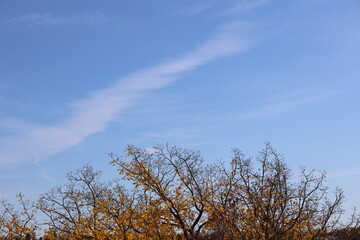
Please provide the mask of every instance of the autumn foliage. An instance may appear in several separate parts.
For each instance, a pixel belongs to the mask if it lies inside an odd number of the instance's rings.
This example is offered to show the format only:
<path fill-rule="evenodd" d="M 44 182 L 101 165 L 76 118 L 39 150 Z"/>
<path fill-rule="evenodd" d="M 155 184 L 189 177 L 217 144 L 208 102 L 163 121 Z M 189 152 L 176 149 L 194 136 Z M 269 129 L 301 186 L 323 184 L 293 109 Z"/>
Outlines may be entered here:
<path fill-rule="evenodd" d="M 151 151 L 128 145 L 123 156 L 111 154 L 112 164 L 118 171 L 121 179 L 105 183 L 100 181 L 101 173 L 88 166 L 68 174 L 68 184 L 56 187 L 44 194 L 34 204 L 25 200 L 22 195 L 18 196 L 22 211 L 18 211 L 10 204 L 3 200 L 0 215 L 0 239 L 36 239 L 36 234 L 43 239 L 120 239 L 129 240 L 156 239 L 160 240 L 173 239 L 197 240 L 214 239 L 257 239 L 261 240 L 353 239 L 359 235 L 359 218 L 355 211 L 347 225 L 343 225 L 340 220 L 343 213 L 342 206 L 344 196 L 341 189 L 337 189 L 329 196 L 328 189 L 324 184 L 326 174 L 322 172 L 308 171 L 302 167 L 299 176 L 294 176 L 282 157 L 268 143 L 256 159 L 247 158 L 237 149 L 233 150 L 233 156 L 229 163 L 221 162 L 206 165 L 199 152 L 166 145 L 154 147 Z M 42 219 L 39 223 L 34 217 L 40 214 Z"/>

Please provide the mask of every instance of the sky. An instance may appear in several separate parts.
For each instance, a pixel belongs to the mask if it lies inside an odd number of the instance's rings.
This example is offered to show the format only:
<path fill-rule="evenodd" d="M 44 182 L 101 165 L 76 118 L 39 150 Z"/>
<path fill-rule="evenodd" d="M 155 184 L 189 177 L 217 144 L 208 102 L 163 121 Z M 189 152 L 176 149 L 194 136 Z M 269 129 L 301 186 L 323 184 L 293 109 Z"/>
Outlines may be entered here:
<path fill-rule="evenodd" d="M 230 159 L 232 148 L 238 147 L 248 156 L 256 156 L 266 142 L 270 142 L 284 157 L 296 176 L 300 166 L 327 171 L 329 187 L 339 186 L 344 189 L 348 206 L 358 204 L 360 197 L 357 184 L 360 179 L 360 2 L 356 0 L 230 0 L 226 1 L 154 0 L 108 1 L 76 0 L 49 1 L 45 0 L 1 0 L 0 8 L 0 198 L 11 199 L 20 192 L 33 199 L 55 186 L 65 184 L 65 174 L 89 164 L 104 172 L 104 177 L 109 179 L 117 177 L 116 169 L 109 165 L 111 152 L 121 154 L 128 143 L 146 148 L 166 143 L 200 151 L 206 163 Z"/>

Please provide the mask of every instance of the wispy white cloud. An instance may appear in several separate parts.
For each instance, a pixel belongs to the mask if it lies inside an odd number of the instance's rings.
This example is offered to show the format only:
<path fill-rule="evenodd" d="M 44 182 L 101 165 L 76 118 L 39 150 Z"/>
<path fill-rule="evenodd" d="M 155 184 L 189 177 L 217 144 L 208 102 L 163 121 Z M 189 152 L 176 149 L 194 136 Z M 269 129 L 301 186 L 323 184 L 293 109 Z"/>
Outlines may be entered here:
<path fill-rule="evenodd" d="M 298 108 L 305 105 L 324 100 L 337 94 L 333 92 L 319 92 L 318 96 L 305 95 L 297 97 L 291 98 L 281 99 L 280 101 L 276 101 L 265 103 L 263 103 L 256 107 L 254 106 L 249 109 L 243 109 L 239 112 L 234 112 L 221 116 L 222 117 L 216 116 L 208 116 L 207 119 L 212 119 L 213 122 L 212 127 L 223 127 L 243 120 L 256 119 L 261 119 L 265 117 L 271 117 L 276 115 L 283 114 L 290 110 Z"/>
<path fill-rule="evenodd" d="M 233 13 L 244 12 L 260 7 L 270 1 L 271 0 L 241 0 L 238 4 L 222 12 L 222 14 L 229 14 Z"/>
<path fill-rule="evenodd" d="M 341 89 L 337 86 L 319 85 L 314 85 L 290 90 L 280 86 L 270 89 L 264 85 L 262 80 L 258 80 L 245 88 L 243 84 L 222 86 L 218 85 L 210 86 L 201 86 L 201 88 L 192 88 L 191 93 L 188 90 L 186 94 L 166 96 L 163 98 L 155 99 L 155 103 L 150 101 L 138 108 L 136 113 L 127 124 L 133 126 L 140 126 L 152 124 L 157 129 L 151 129 L 150 132 L 143 132 L 136 141 L 155 142 L 162 142 L 166 141 L 175 142 L 189 142 L 201 140 L 204 134 L 231 126 L 238 126 L 239 122 L 251 119 L 265 119 L 280 115 L 285 114 L 289 111 L 298 109 L 316 102 L 320 102 L 339 95 L 344 94 L 345 90 Z M 202 91 L 207 92 L 212 95 L 219 91 L 232 95 L 236 92 L 238 95 L 247 94 L 245 98 L 239 98 L 239 106 L 230 110 L 228 109 L 222 111 L 222 101 L 210 103 L 215 111 L 203 110 L 202 103 L 208 99 L 199 99 L 197 95 Z M 181 109 L 193 109 L 189 112 L 185 113 Z M 140 120 L 132 120 L 145 118 L 147 119 L 146 123 Z M 178 124 L 175 126 L 168 125 L 169 122 Z M 152 113 L 156 112 L 156 114 L 148 114 Z M 179 128 L 179 123 L 182 128 Z"/>
<path fill-rule="evenodd" d="M 3 106 L 13 105 L 17 103 L 17 102 L 16 100 L 12 100 L 5 97 L 4 96 L 0 95 L 0 107 Z"/>
<path fill-rule="evenodd" d="M 17 103 L 17 101 L 13 99 L 10 99 L 4 96 L 0 93 L 0 107 L 4 106 L 13 105 Z M 6 89 L 8 85 L 0 83 L 0 90 Z M 0 124 L 1 126 L 1 122 Z"/>
<path fill-rule="evenodd" d="M 295 89 L 291 90 L 277 89 L 278 92 L 269 94 L 263 94 L 254 93 L 257 98 L 252 98 L 240 99 L 239 104 L 245 106 L 229 110 L 221 111 L 218 105 L 212 105 L 217 112 L 201 111 L 202 107 L 195 107 L 200 111 L 192 111 L 185 113 L 169 108 L 158 109 L 159 104 L 155 104 L 147 103 L 147 110 L 152 111 L 159 111 L 155 115 L 147 113 L 140 109 L 142 116 L 136 116 L 139 119 L 147 118 L 146 124 L 151 124 L 155 127 L 150 128 L 148 132 L 143 132 L 134 139 L 130 140 L 135 144 L 150 144 L 156 142 L 176 142 L 182 146 L 189 144 L 202 144 L 211 145 L 215 143 L 208 140 L 209 133 L 213 133 L 226 128 L 238 128 L 239 122 L 257 119 L 265 120 L 269 117 L 271 118 L 275 116 L 284 115 L 289 111 L 317 102 L 333 97 L 344 91 L 337 89 L 336 91 L 328 86 L 324 86 L 314 85 L 314 86 Z M 194 89 L 192 94 L 179 96 L 175 95 L 173 99 L 190 99 L 189 102 L 174 102 L 170 100 L 170 105 L 190 109 L 195 105 L 193 93 L 201 91 L 209 92 L 209 96 L 215 90 L 202 86 L 202 89 Z M 132 119 L 131 124 L 135 124 L 143 125 L 142 121 L 134 122 Z M 169 104 L 169 97 L 163 100 L 165 105 Z M 254 84 L 258 88 L 262 88 L 258 81 Z M 168 125 L 169 122 L 178 123 L 174 125 Z M 241 90 L 237 93 L 241 95 Z M 219 91 L 227 92 L 222 89 Z M 264 89 L 268 90 L 266 85 Z M 156 106 L 156 109 L 150 105 Z M 248 87 L 245 91 L 249 91 Z"/>
<path fill-rule="evenodd" d="M 183 73 L 205 64 L 220 57 L 230 55 L 247 50 L 250 46 L 250 42 L 245 39 L 239 32 L 233 29 L 224 28 L 220 32 L 197 48 L 182 57 L 128 75 L 117 81 L 114 85 L 96 92 L 85 98 L 72 103 L 72 111 L 69 117 L 63 120 L 61 124 L 54 126 L 40 126 L 32 128 L 24 132 L 23 134 L 0 139 L 0 164 L 4 166 L 12 166 L 24 162 L 34 161 L 39 157 L 43 159 L 49 156 L 63 151 L 82 142 L 87 137 L 95 133 L 105 130 L 109 123 L 118 117 L 138 99 L 148 91 L 164 87 L 170 84 L 179 77 Z"/>
<path fill-rule="evenodd" d="M 11 194 L 7 192 L 0 192 L 0 198 L 4 198 L 10 196 Z M 1 5 L 1 1 L 0 3 Z"/>
<path fill-rule="evenodd" d="M 36 160 L 34 160 L 38 167 L 39 168 L 42 179 L 43 179 L 50 182 L 55 183 L 58 181 L 50 175 L 49 175 L 45 169 L 41 164 L 41 158 L 39 156 L 34 159 Z"/>
<path fill-rule="evenodd" d="M 30 123 L 16 119 L 12 118 L 3 118 L 5 119 L 0 119 L 0 129 L 6 130 L 7 132 L 18 133 L 24 132 L 30 130 L 30 129 L 34 129 L 41 126 L 34 124 Z M 1 104 L 1 100 L 0 102 Z"/>
<path fill-rule="evenodd" d="M 266 105 L 250 112 L 249 111 L 249 116 L 257 115 L 274 114 L 302 105 L 323 100 L 327 98 L 335 96 L 343 93 L 343 89 L 336 89 L 332 86 L 315 85 L 313 86 L 305 87 L 292 90 L 288 90 L 278 93 L 273 94 L 266 96 L 259 100 L 260 103 L 266 103 Z"/>
<path fill-rule="evenodd" d="M 190 6 L 182 9 L 177 12 L 188 17 L 204 12 L 212 7 L 212 4 L 208 4 L 210 3 L 206 4 L 199 4 Z"/>
<path fill-rule="evenodd" d="M 289 100 L 287 100 L 266 105 L 266 106 L 262 107 L 243 113 L 238 116 L 233 118 L 238 120 L 242 119 L 246 119 L 258 117 L 262 117 L 267 115 L 271 115 L 280 113 L 301 105 L 308 104 L 312 102 L 318 101 L 322 99 L 322 97 L 308 97 L 304 98 L 301 98 Z"/>
<path fill-rule="evenodd" d="M 335 86 L 314 85 L 307 87 L 290 90 L 286 89 L 281 91 L 269 94 L 263 93 L 256 93 L 256 98 L 251 98 L 246 100 L 250 107 L 244 107 L 239 111 L 221 115 L 223 116 L 215 115 L 205 115 L 192 119 L 193 121 L 202 122 L 206 119 L 208 121 L 210 120 L 224 124 L 230 124 L 230 122 L 236 122 L 243 120 L 257 118 L 262 118 L 265 116 L 271 116 L 277 114 L 283 113 L 287 111 L 298 107 L 327 99 L 344 93 L 344 89 L 335 89 Z M 256 84 L 257 88 L 261 88 L 260 84 Z"/>
<path fill-rule="evenodd" d="M 173 142 L 188 142 L 195 139 L 194 138 L 200 137 L 193 131 L 193 129 L 190 130 L 185 128 L 179 128 L 178 126 L 178 128 L 167 131 L 159 132 L 150 132 L 142 133 L 141 136 L 141 141 L 151 140 L 148 142 L 164 142 L 168 141 Z"/>
<path fill-rule="evenodd" d="M 93 12 L 88 12 L 69 15 L 61 15 L 57 16 L 47 13 L 34 13 L 25 15 L 8 20 L 7 23 L 17 26 L 30 28 L 36 26 L 55 27 L 74 26 L 93 25 L 102 24 L 111 20 L 106 16 L 100 12 L 96 11 L 91 11 Z"/>
<path fill-rule="evenodd" d="M 356 175 L 360 175 L 360 168 L 355 168 L 351 169 L 341 170 L 339 171 L 329 172 L 327 175 L 328 178 L 345 177 Z"/>

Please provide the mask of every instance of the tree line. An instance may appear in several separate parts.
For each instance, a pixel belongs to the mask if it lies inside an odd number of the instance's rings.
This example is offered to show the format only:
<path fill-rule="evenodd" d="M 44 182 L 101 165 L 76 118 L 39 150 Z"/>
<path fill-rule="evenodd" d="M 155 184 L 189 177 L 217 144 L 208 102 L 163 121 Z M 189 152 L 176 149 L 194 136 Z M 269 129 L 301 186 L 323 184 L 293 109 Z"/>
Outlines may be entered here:
<path fill-rule="evenodd" d="M 263 240 L 360 239 L 360 218 L 355 209 L 346 223 L 342 223 L 344 195 L 341 189 L 337 188 L 330 195 L 325 182 L 327 173 L 301 168 L 300 175 L 295 179 L 291 170 L 286 164 L 284 159 L 270 144 L 266 144 L 255 159 L 247 158 L 239 149 L 234 149 L 230 162 L 205 163 L 199 152 L 168 145 L 159 145 L 150 150 L 128 145 L 122 157 L 111 153 L 112 163 L 121 178 L 106 182 L 100 181 L 101 172 L 95 170 L 89 165 L 67 175 L 68 182 L 64 185 L 56 187 L 41 195 L 36 202 L 27 201 L 22 194 L 18 194 L 21 210 L 3 200 L 0 209 L 0 239 L 68 239 L 73 240 L 82 239 L 165 240 L 169 239 L 202 240 L 258 239 Z M 133 186 L 124 185 L 124 180 Z"/>

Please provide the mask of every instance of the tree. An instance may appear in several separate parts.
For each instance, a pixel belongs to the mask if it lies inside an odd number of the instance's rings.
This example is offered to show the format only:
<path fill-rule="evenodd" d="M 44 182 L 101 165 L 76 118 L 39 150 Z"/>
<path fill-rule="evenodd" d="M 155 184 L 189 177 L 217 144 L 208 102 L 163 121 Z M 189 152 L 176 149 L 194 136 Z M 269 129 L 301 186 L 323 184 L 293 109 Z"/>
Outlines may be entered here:
<path fill-rule="evenodd" d="M 18 201 L 20 205 L 19 207 L 20 211 L 17 211 L 14 205 L 7 202 L 8 201 L 2 200 L 0 203 L 0 239 L 35 239 L 36 232 L 39 228 L 35 220 L 36 209 L 33 203 L 24 199 L 24 197 L 21 193 L 17 195 Z"/>
<path fill-rule="evenodd" d="M 330 232 L 338 225 L 340 217 L 343 211 L 341 207 L 344 197 L 342 190 L 337 188 L 332 199 L 328 195 L 328 188 L 323 184 L 327 175 L 323 172 L 308 171 L 302 167 L 298 182 L 294 180 L 291 170 L 286 164 L 282 156 L 278 154 L 271 145 L 267 144 L 255 161 L 246 157 L 237 149 L 233 150 L 234 155 L 229 165 L 222 163 L 211 165 L 206 165 L 198 152 L 183 149 L 166 145 L 155 147 L 153 152 L 131 146 L 126 149 L 126 156 L 119 157 L 112 155 L 113 163 L 118 169 L 120 174 L 133 183 L 135 187 L 142 190 L 146 196 L 151 196 L 156 201 L 162 225 L 173 226 L 175 231 L 181 230 L 185 239 L 200 239 L 205 238 L 228 239 L 315 239 L 324 234 Z"/>
<path fill-rule="evenodd" d="M 228 169 L 220 164 L 218 168 L 221 173 L 218 181 L 215 185 L 213 196 L 210 201 L 214 214 L 218 216 L 219 226 L 226 226 L 224 234 L 225 239 L 266 239 L 315 239 L 322 234 L 333 230 L 343 212 L 341 207 L 344 197 L 342 190 L 337 188 L 331 201 L 327 193 L 328 188 L 324 184 L 326 173 L 315 174 L 315 171 L 307 171 L 302 167 L 299 181 L 293 181 L 291 170 L 286 165 L 282 156 L 278 154 L 270 144 L 266 144 L 265 149 L 261 151 L 256 162 L 245 157 L 239 150 L 235 149 L 233 158 Z"/>
<path fill-rule="evenodd" d="M 91 166 L 87 165 L 75 172 L 71 172 L 67 176 L 69 183 L 64 186 L 56 187 L 41 196 L 38 201 L 38 207 L 47 217 L 45 223 L 48 227 L 44 235 L 43 239 L 125 239 L 135 239 L 135 235 L 139 236 L 139 224 L 137 224 L 139 218 L 139 214 L 143 212 L 142 205 L 138 203 L 139 196 L 138 192 L 126 189 L 120 185 L 118 181 L 114 180 L 106 184 L 100 181 L 101 171 L 95 171 Z"/>
<path fill-rule="evenodd" d="M 69 239 L 86 239 L 91 238 L 102 239 L 106 239 L 107 232 L 104 225 L 100 223 L 102 219 L 101 213 L 99 210 L 100 204 L 104 199 L 105 194 L 107 190 L 107 186 L 99 181 L 100 171 L 94 171 L 92 167 L 88 165 L 75 172 L 69 173 L 67 177 L 69 181 L 69 183 L 62 187 L 55 187 L 40 197 L 38 203 L 38 209 L 48 217 L 45 224 L 49 226 L 51 231 L 47 234 L 58 238 Z"/>
<path fill-rule="evenodd" d="M 100 181 L 101 172 L 95 170 L 89 165 L 67 175 L 68 183 L 63 186 L 56 187 L 40 196 L 36 206 L 45 216 L 44 225 L 48 227 L 43 231 L 42 240 L 68 239 L 135 240 L 222 240 L 238 239 L 281 240 L 354 239 L 359 236 L 360 216 L 354 211 L 347 225 L 340 223 L 340 218 L 343 212 L 341 207 L 344 197 L 342 189 L 336 188 L 333 195 L 329 195 L 325 182 L 326 174 L 322 172 L 308 171 L 302 167 L 297 179 L 286 164 L 284 158 L 267 143 L 255 160 L 246 157 L 237 149 L 233 149 L 233 156 L 229 163 L 220 162 L 206 165 L 199 152 L 166 145 L 160 145 L 151 150 L 128 146 L 125 150 L 126 155 L 118 157 L 112 153 L 112 163 L 123 178 L 133 184 L 133 187 L 124 187 L 118 179 L 105 183 Z M 35 219 L 36 210 L 33 203 L 24 200 L 22 194 L 18 195 L 22 211 L 16 211 L 14 206 L 5 201 L 0 203 L 0 239 L 35 239 L 35 232 L 39 232 L 40 228 Z"/>
<path fill-rule="evenodd" d="M 109 239 L 124 239 L 122 240 L 133 239 L 136 232 L 133 230 L 137 228 L 137 223 L 139 215 L 142 210 L 139 206 L 138 201 L 138 193 L 135 191 L 127 190 L 116 181 L 114 180 L 99 203 L 98 209 L 101 214 L 101 221 L 102 225 L 106 227 L 107 234 Z"/>
<path fill-rule="evenodd" d="M 173 228 L 175 232 L 179 230 L 182 231 L 184 238 L 188 240 L 200 239 L 202 229 L 209 223 L 210 219 L 207 210 L 208 204 L 206 199 L 209 197 L 208 184 L 206 177 L 207 167 L 203 164 L 203 160 L 198 152 L 165 145 L 165 146 L 154 147 L 154 151 L 150 152 L 145 149 L 140 149 L 130 145 L 126 150 L 126 156 L 120 157 L 112 155 L 113 160 L 112 164 L 118 168 L 119 172 L 126 179 L 132 181 L 135 187 L 142 190 L 146 199 L 150 199 L 157 206 L 161 220 L 160 225 L 165 225 Z"/>

